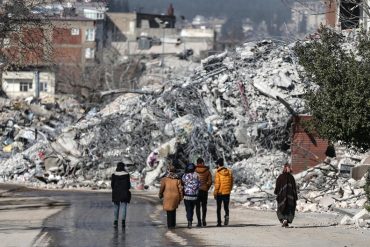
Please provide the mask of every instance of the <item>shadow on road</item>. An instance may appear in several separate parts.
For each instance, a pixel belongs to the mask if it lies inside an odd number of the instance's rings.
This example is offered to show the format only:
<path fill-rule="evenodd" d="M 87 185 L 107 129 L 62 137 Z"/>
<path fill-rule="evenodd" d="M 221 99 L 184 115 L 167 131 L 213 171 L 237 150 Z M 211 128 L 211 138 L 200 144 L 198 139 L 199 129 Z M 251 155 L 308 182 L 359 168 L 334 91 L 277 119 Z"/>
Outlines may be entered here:
<path fill-rule="evenodd" d="M 308 228 L 324 228 L 336 226 L 339 224 L 335 223 L 334 224 L 322 225 L 313 225 L 309 226 L 311 225 L 303 226 L 291 226 L 287 228 L 296 228 L 300 229 L 299 228 L 303 229 Z"/>
<path fill-rule="evenodd" d="M 277 225 L 267 224 L 230 224 L 226 226 L 222 225 L 221 227 L 217 227 L 216 225 L 208 225 L 205 227 L 199 227 L 193 226 L 192 229 L 198 229 L 200 230 L 206 228 L 232 228 L 237 227 L 235 228 L 244 227 L 264 227 L 275 226 Z M 185 224 L 177 224 L 177 227 L 175 228 L 186 228 L 187 230 L 187 225 Z"/>

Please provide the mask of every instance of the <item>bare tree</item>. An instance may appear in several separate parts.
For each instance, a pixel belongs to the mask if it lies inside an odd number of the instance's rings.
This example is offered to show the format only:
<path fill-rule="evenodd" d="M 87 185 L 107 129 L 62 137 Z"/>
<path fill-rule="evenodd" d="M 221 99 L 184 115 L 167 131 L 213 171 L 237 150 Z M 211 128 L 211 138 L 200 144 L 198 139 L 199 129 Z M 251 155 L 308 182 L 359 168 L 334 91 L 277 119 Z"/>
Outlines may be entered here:
<path fill-rule="evenodd" d="M 112 48 L 106 48 L 101 52 L 104 54 L 102 59 L 94 64 L 88 65 L 83 68 L 78 63 L 74 66 L 58 66 L 57 73 L 61 76 L 58 82 L 58 86 L 57 90 L 62 93 L 72 93 L 80 96 L 85 99 L 95 99 L 95 96 L 101 96 L 100 91 L 107 91 L 120 89 L 126 90 L 135 90 L 136 88 L 137 82 L 144 68 L 140 58 L 123 59 L 116 49 Z"/>

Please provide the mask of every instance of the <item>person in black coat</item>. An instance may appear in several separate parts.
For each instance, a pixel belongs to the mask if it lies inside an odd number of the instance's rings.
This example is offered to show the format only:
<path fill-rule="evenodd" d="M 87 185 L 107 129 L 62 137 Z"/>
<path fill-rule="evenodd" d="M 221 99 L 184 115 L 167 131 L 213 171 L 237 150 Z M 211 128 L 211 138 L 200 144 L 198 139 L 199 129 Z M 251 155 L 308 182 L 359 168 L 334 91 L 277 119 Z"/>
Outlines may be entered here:
<path fill-rule="evenodd" d="M 297 199 L 298 200 L 296 184 L 295 180 L 292 174 L 291 175 L 292 170 L 290 164 L 286 163 L 283 168 L 283 173 L 277 177 L 274 193 L 277 197 L 276 196 L 277 204 L 277 215 L 279 220 L 282 224 L 282 227 L 288 227 L 290 222 L 291 224 L 293 220 L 295 215 L 296 203 Z"/>
<path fill-rule="evenodd" d="M 114 226 L 116 227 L 118 226 L 119 212 L 121 206 L 122 208 L 122 227 L 125 227 L 126 216 L 127 210 L 127 205 L 131 199 L 131 194 L 130 190 L 131 186 L 130 181 L 130 177 L 129 173 L 125 170 L 125 165 L 122 161 L 117 164 L 116 172 L 113 173 L 111 179 L 112 197 L 112 201 L 114 205 Z"/>

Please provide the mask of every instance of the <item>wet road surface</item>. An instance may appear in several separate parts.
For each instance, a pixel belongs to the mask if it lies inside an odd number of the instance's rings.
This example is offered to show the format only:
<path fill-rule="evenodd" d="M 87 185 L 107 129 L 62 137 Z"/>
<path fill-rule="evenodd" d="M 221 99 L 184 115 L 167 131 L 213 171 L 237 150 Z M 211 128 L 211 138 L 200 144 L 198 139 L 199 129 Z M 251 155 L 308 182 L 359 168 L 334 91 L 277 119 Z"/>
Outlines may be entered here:
<path fill-rule="evenodd" d="M 109 246 L 181 246 L 185 245 L 177 237 L 179 234 L 186 238 L 186 246 L 198 246 L 195 240 L 185 236 L 181 229 L 175 229 L 176 237 L 171 239 L 173 232 L 169 232 L 164 224 L 165 220 L 163 213 L 158 211 L 157 205 L 158 201 L 145 199 L 142 195 L 136 196 L 134 194 L 128 208 L 126 222 L 126 228 L 122 229 L 121 224 L 116 230 L 113 226 L 113 207 L 110 193 L 95 192 L 84 192 L 32 191 L 27 194 L 31 196 L 51 196 L 58 200 L 63 200 L 71 204 L 60 212 L 45 221 L 43 230 L 41 234 L 44 240 L 38 242 L 43 242 L 42 246 L 80 247 Z M 157 220 L 153 217 L 156 213 Z"/>

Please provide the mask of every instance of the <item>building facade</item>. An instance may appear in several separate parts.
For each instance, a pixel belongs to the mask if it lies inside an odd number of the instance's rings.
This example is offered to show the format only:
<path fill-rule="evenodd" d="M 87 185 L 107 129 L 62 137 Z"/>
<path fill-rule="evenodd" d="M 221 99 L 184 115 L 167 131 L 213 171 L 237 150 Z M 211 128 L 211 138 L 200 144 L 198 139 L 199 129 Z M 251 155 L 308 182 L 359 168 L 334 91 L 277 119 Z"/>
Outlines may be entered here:
<path fill-rule="evenodd" d="M 183 53 L 187 50 L 193 50 L 194 56 L 202 56 L 204 51 L 214 50 L 214 46 L 216 41 L 216 32 L 212 29 L 204 27 L 198 28 L 187 28 L 179 29 L 175 28 L 176 18 L 171 15 L 158 15 L 139 13 L 107 13 L 107 20 L 106 25 L 107 37 L 106 41 L 108 46 L 114 47 L 122 55 L 130 56 L 153 55 L 158 55 L 162 54 L 169 55 L 174 55 Z"/>
<path fill-rule="evenodd" d="M 41 96 L 39 97 L 51 96 L 55 94 L 55 76 L 54 72 L 41 72 L 34 70 L 36 71 L 7 71 L 2 74 L 2 88 L 5 93 L 11 98 L 20 97 L 27 97 L 34 96 L 32 97 Z"/>

